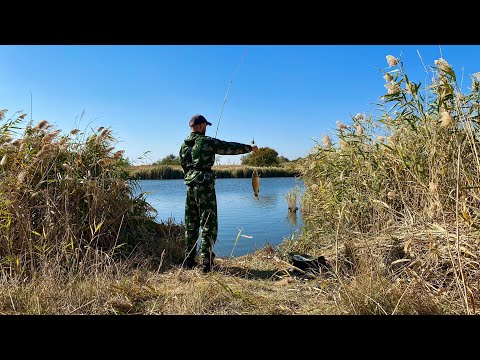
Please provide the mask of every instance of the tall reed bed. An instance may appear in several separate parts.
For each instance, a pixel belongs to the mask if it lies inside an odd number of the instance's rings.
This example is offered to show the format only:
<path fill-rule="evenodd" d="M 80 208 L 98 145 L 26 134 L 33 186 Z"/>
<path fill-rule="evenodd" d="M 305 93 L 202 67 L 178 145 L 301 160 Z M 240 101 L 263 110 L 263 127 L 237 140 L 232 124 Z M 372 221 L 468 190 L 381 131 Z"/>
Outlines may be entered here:
<path fill-rule="evenodd" d="M 173 225 L 159 224 L 154 221 L 154 210 L 145 200 L 144 194 L 134 195 L 135 182 L 129 181 L 122 150 L 117 151 L 111 129 L 101 127 L 89 134 L 76 129 L 65 135 L 44 120 L 35 125 L 31 121 L 26 125 L 23 132 L 19 134 L 26 114 L 15 114 L 7 119 L 5 109 L 0 111 L 0 119 L 3 123 L 0 127 L 0 169 L 2 180 L 0 187 L 0 271 L 3 276 L 25 279 L 50 272 L 58 278 L 74 273 L 80 274 L 92 268 L 99 271 L 113 264 L 113 260 L 127 256 L 134 248 L 155 251 L 166 244 L 159 239 L 168 237 L 165 232 L 176 233 L 171 242 L 181 242 L 182 230 L 175 230 Z M 156 243 L 156 250 L 152 250 L 152 243 Z"/>
<path fill-rule="evenodd" d="M 128 170 L 129 172 L 129 178 L 139 180 L 148 180 L 171 179 L 183 179 L 184 175 L 181 166 L 163 165 L 145 165 L 141 166 L 130 166 Z"/>
<path fill-rule="evenodd" d="M 242 166 L 238 166 L 226 167 L 218 166 L 213 168 L 217 178 L 251 178 L 254 169 L 256 169 L 260 175 L 264 178 L 271 177 L 294 177 L 299 173 L 293 169 L 281 167 L 264 167 Z"/>
<path fill-rule="evenodd" d="M 326 134 L 299 166 L 306 187 L 301 207 L 306 230 L 293 246 L 303 250 L 331 255 L 337 273 L 345 271 L 356 276 L 352 280 L 339 280 L 340 297 L 351 307 L 374 313 L 425 312 L 479 313 L 480 275 L 480 160 L 479 156 L 480 100 L 480 72 L 470 76 L 470 90 L 466 93 L 462 92 L 453 68 L 441 57 L 427 71 L 431 80 L 425 87 L 409 78 L 401 60 L 387 55 L 388 68 L 383 70 L 386 92 L 379 100 L 380 117 L 376 118 L 362 114 L 354 115 L 346 125 L 338 120 L 336 132 L 337 141 L 333 142 Z M 371 305 L 369 309 L 354 300 L 360 298 Z"/>
<path fill-rule="evenodd" d="M 247 178 L 252 176 L 253 169 L 256 168 L 263 177 L 293 177 L 299 175 L 299 172 L 292 167 L 263 167 L 241 166 L 213 166 L 212 168 L 217 178 Z M 181 166 L 161 165 L 146 165 L 142 166 L 132 166 L 128 168 L 130 178 L 139 180 L 154 179 L 183 179 L 184 175 Z"/>

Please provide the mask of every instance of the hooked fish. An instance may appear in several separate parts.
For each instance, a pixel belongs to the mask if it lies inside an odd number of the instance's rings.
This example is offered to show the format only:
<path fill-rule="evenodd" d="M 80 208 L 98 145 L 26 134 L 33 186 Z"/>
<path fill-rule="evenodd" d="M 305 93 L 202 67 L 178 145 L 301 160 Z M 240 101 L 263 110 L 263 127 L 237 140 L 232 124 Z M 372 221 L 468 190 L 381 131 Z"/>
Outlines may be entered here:
<path fill-rule="evenodd" d="M 260 176 L 255 168 L 252 173 L 252 186 L 254 194 L 254 195 L 258 200 L 259 198 L 260 180 Z"/>

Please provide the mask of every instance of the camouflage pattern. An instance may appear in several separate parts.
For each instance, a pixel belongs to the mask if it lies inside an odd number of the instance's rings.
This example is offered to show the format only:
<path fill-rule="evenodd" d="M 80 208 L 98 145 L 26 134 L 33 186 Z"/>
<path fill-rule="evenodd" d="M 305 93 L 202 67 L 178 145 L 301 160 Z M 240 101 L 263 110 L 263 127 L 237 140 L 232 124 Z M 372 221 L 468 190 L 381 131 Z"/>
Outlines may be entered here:
<path fill-rule="evenodd" d="M 217 238 L 218 230 L 217 207 L 215 187 L 215 182 L 207 184 L 197 184 L 187 186 L 187 191 L 185 209 L 185 223 L 186 229 L 185 233 L 186 257 L 194 257 L 196 254 L 196 243 L 199 236 L 199 229 L 202 228 L 202 239 L 200 247 L 201 255 L 203 259 L 210 259 L 212 256 L 213 246 Z"/>
<path fill-rule="evenodd" d="M 192 132 L 185 140 L 180 149 L 179 155 L 184 174 L 184 179 L 187 189 L 185 208 L 185 254 L 188 259 L 196 256 L 196 245 L 199 235 L 199 229 L 202 228 L 202 239 L 200 249 L 203 260 L 209 260 L 214 257 L 213 246 L 217 238 L 218 229 L 217 208 L 215 185 L 215 175 L 211 169 L 215 160 L 215 154 L 226 155 L 234 155 L 248 153 L 252 151 L 251 145 L 224 141 L 209 137 L 199 132 Z"/>
<path fill-rule="evenodd" d="M 192 132 L 184 141 L 181 147 L 179 154 L 181 162 L 185 175 L 184 179 L 187 185 L 193 182 L 200 183 L 209 183 L 214 182 L 215 178 L 213 172 L 204 170 L 210 170 L 215 161 L 215 154 L 224 155 L 236 155 L 252 152 L 252 145 L 244 144 L 233 142 L 228 142 L 206 136 L 198 132 Z M 191 149 L 191 156 L 188 154 Z"/>

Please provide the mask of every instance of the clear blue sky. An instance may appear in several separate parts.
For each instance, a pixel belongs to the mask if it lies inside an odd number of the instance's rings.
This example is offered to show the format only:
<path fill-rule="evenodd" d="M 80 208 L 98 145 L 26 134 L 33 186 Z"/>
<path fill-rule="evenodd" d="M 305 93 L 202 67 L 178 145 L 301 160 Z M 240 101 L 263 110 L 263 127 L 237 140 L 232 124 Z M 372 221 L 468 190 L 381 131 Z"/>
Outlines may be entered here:
<path fill-rule="evenodd" d="M 30 91 L 33 96 L 33 118 L 35 122 L 45 119 L 64 132 L 77 128 L 83 130 L 102 126 L 111 127 L 118 141 L 116 148 L 125 150 L 125 155 L 137 163 L 149 163 L 160 159 L 172 153 L 176 155 L 183 139 L 189 134 L 188 119 L 196 113 L 204 115 L 213 125 L 207 129 L 207 135 L 214 136 L 227 89 L 234 72 L 242 57 L 246 53 L 233 80 L 216 136 L 222 140 L 250 143 L 253 137 L 259 147 L 270 147 L 289 159 L 305 156 L 315 144 L 312 138 L 321 139 L 324 133 L 332 135 L 338 119 L 347 124 L 351 116 L 359 113 L 374 114 L 380 97 L 386 93 L 385 82 L 379 68 L 387 69 L 386 55 L 400 56 L 412 81 L 425 83 L 426 74 L 417 52 L 417 48 L 427 67 L 442 56 L 455 70 L 460 81 L 464 76 L 463 87 L 466 92 L 471 74 L 480 71 L 480 45 L 413 45 L 103 45 L 0 45 L 0 108 L 8 108 L 9 114 L 21 110 L 27 112 L 30 120 Z M 222 163 L 239 163 L 239 156 L 222 156 Z M 147 159 L 138 160 L 146 151 L 150 152 Z M 78 117 L 84 109 L 85 115 L 80 122 Z"/>

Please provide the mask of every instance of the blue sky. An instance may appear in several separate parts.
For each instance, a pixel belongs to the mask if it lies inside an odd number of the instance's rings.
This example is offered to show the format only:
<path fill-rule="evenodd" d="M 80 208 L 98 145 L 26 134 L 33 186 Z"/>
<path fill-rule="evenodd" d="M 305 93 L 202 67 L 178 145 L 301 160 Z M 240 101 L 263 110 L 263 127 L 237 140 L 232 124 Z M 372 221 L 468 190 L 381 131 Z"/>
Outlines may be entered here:
<path fill-rule="evenodd" d="M 35 122 L 45 119 L 66 133 L 75 128 L 86 130 L 103 126 L 111 128 L 118 142 L 116 148 L 124 150 L 127 157 L 138 164 L 156 161 L 172 153 L 176 155 L 183 139 L 189 134 L 188 119 L 196 113 L 204 115 L 213 125 L 207 129 L 207 135 L 214 136 L 227 90 L 236 68 L 240 64 L 233 80 L 218 128 L 217 137 L 223 140 L 250 143 L 253 137 L 259 147 L 270 147 L 289 159 L 305 156 L 315 144 L 312 138 L 321 139 L 324 133 L 333 135 L 337 119 L 349 124 L 350 118 L 358 113 L 375 114 L 378 100 L 386 91 L 380 68 L 387 69 L 386 55 L 401 57 L 411 81 L 426 83 L 426 74 L 417 51 L 427 67 L 441 56 L 454 68 L 460 83 L 463 74 L 463 89 L 468 92 L 471 74 L 480 71 L 480 45 L 395 45 L 85 45 L 0 45 L 0 108 L 7 108 L 12 115 L 15 111 L 26 111 L 30 120 L 30 91 L 33 98 L 33 118 Z M 223 156 L 221 163 L 239 163 L 240 156 Z"/>

